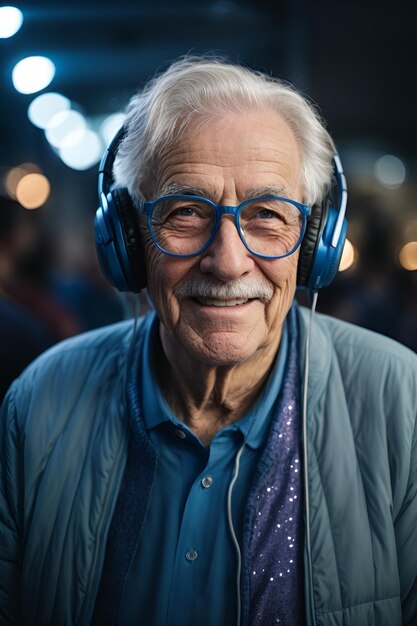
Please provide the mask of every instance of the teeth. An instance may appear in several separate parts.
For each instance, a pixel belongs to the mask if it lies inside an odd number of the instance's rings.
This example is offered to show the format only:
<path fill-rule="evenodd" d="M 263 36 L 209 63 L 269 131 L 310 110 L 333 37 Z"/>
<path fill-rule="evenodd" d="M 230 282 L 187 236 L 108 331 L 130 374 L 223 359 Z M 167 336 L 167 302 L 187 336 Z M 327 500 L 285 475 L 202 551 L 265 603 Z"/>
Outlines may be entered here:
<path fill-rule="evenodd" d="M 203 305 L 209 306 L 226 307 L 234 306 L 243 304 L 247 302 L 247 299 L 239 299 L 223 301 L 224 300 L 217 300 L 206 298 L 197 298 L 199 302 Z"/>

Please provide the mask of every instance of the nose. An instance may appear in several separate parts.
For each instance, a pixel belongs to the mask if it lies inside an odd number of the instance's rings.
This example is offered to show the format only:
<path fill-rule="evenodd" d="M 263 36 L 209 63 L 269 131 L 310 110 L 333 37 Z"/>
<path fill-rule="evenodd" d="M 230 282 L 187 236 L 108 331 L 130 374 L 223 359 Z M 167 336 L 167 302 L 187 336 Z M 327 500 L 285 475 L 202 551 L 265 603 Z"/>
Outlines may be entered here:
<path fill-rule="evenodd" d="M 244 245 L 237 230 L 232 216 L 222 216 L 219 228 L 213 241 L 202 257 L 200 264 L 200 270 L 204 273 L 211 273 L 220 280 L 225 282 L 239 278 L 253 269 L 254 265 L 254 260 L 250 253 Z"/>

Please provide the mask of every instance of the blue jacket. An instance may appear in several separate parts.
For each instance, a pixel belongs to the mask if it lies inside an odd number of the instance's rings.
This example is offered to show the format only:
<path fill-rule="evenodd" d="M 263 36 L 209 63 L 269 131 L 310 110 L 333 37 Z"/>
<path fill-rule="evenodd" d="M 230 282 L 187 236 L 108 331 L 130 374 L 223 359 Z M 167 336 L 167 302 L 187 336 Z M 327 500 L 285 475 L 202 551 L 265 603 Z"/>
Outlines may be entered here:
<path fill-rule="evenodd" d="M 316 315 L 312 331 L 306 429 L 306 492 L 305 590 L 308 626 L 415 626 L 417 622 L 417 356 L 397 343 L 331 318 Z M 123 323 L 83 335 L 63 343 L 44 354 L 13 385 L 4 404 L 0 430 L 1 462 L 0 503 L 0 625 L 85 626 L 90 623 L 101 576 L 108 534 L 126 462 L 129 436 L 129 418 L 124 390 L 132 323 Z M 300 359 L 303 363 L 308 312 L 300 310 Z M 150 452 L 145 439 L 142 445 L 144 457 Z M 141 341 L 141 325 L 136 340 Z"/>

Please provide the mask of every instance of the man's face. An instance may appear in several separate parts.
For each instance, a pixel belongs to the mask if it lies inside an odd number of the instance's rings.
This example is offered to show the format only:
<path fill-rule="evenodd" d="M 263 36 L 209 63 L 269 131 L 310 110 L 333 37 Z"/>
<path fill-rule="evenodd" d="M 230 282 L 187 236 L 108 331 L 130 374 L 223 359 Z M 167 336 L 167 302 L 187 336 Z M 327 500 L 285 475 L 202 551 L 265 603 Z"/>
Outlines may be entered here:
<path fill-rule="evenodd" d="M 160 252 L 152 243 L 149 234 L 145 235 L 147 266 L 148 290 L 162 324 L 161 332 L 164 344 L 179 357 L 185 353 L 198 360 L 212 365 L 233 365 L 263 352 L 268 353 L 278 347 L 282 325 L 295 293 L 298 252 L 286 258 L 271 260 L 257 258 L 247 250 L 240 238 L 232 215 L 224 215 L 215 239 L 207 250 L 193 258 L 175 258 Z M 225 119 L 210 120 L 202 125 L 191 125 L 180 143 L 166 153 L 160 165 L 160 178 L 158 187 L 161 191 L 175 185 L 198 189 L 208 198 L 221 205 L 236 205 L 246 199 L 248 193 L 272 186 L 281 190 L 280 195 L 302 202 L 300 156 L 295 137 L 286 122 L 276 112 L 268 111 L 263 113 L 231 114 Z M 185 296 L 189 282 L 196 284 L 206 283 L 210 293 L 210 298 Z M 249 284 L 260 295 L 250 299 L 237 297 L 243 284 L 242 295 Z M 232 286 L 234 297 L 226 296 L 224 290 L 225 286 Z"/>

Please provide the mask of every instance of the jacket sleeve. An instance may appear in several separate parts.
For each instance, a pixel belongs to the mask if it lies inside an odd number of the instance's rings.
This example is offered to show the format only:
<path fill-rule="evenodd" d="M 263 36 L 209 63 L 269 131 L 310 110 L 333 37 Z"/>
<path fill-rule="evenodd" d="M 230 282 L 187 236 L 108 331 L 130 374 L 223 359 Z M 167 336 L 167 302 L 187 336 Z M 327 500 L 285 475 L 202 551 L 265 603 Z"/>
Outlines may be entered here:
<path fill-rule="evenodd" d="M 18 450 L 19 435 L 16 422 L 13 386 L 4 400 L 0 413 L 0 626 L 17 626 L 20 622 L 19 614 L 22 549 L 21 536 L 22 501 L 23 495 L 19 490 L 22 483 L 22 477 L 19 469 L 21 465 Z"/>

